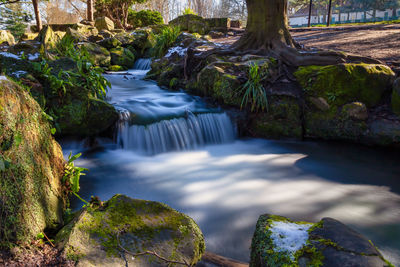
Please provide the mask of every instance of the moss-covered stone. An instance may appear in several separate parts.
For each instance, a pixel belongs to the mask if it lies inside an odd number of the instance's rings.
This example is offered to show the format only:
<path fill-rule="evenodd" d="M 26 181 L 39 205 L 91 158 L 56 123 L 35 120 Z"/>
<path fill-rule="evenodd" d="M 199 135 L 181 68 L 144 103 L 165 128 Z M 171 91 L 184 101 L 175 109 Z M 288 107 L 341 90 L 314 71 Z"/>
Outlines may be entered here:
<path fill-rule="evenodd" d="M 365 103 L 369 107 L 375 106 L 380 102 L 385 91 L 390 87 L 394 77 L 393 71 L 388 67 L 384 65 L 368 64 L 338 64 L 340 65 L 318 66 L 312 66 L 300 67 L 294 74 L 307 95 L 315 97 L 322 97 L 328 100 L 328 104 L 341 105 L 351 102 L 358 101 Z"/>
<path fill-rule="evenodd" d="M 141 29 L 138 29 L 131 33 L 131 35 L 134 39 L 133 40 L 130 44 L 137 52 L 140 57 L 141 57 L 149 53 L 150 49 L 154 47 L 156 42 L 155 36 L 151 28 L 145 28 Z"/>
<path fill-rule="evenodd" d="M 203 17 L 191 14 L 186 14 L 188 15 L 184 15 L 180 16 L 169 22 L 169 25 L 177 26 L 178 27 L 183 31 L 187 31 L 191 33 L 198 33 L 203 35 L 208 33 L 210 30 L 209 26 L 205 19 Z"/>
<path fill-rule="evenodd" d="M 118 114 L 113 106 L 101 100 L 90 97 L 88 102 L 77 99 L 73 100 L 68 104 L 61 107 L 59 113 L 59 124 L 62 135 L 87 136 L 93 136 L 106 130 L 116 122 L 118 118 Z"/>
<path fill-rule="evenodd" d="M 287 96 L 270 96 L 268 99 L 268 110 L 262 113 L 253 115 L 251 121 L 249 128 L 250 133 L 254 136 L 266 138 L 280 139 L 283 138 L 292 138 L 301 139 L 303 134 L 301 115 L 301 108 L 297 99 Z"/>
<path fill-rule="evenodd" d="M 64 252 L 68 257 L 78 261 L 78 266 L 165 266 L 169 265 L 154 256 L 146 255 L 134 257 L 123 252 L 121 246 L 133 253 L 148 251 L 153 251 L 168 259 L 184 262 L 185 261 L 192 266 L 199 261 L 205 249 L 203 235 L 194 221 L 186 215 L 182 214 L 163 204 L 156 202 L 132 199 L 122 195 L 116 195 L 97 210 L 83 210 L 81 214 L 59 232 L 56 238 L 57 243 L 64 248 Z"/>
<path fill-rule="evenodd" d="M 12 243 L 27 242 L 45 229 L 55 229 L 63 224 L 62 213 L 64 205 L 64 198 L 61 183 L 64 167 L 63 155 L 60 147 L 51 134 L 50 125 L 41 108 L 26 90 L 13 82 L 5 80 L 4 75 L 0 80 L 0 246 L 8 246 Z"/>
<path fill-rule="evenodd" d="M 301 221 L 293 221 L 284 217 L 266 214 L 260 216 L 257 222 L 256 229 L 253 236 L 251 248 L 251 256 L 250 267 L 269 267 L 286 266 L 290 267 L 309 266 L 317 267 L 322 266 L 361 266 L 365 267 L 388 266 L 394 266 L 386 261 L 380 253 L 371 242 L 361 235 L 338 221 L 331 218 L 323 218 L 319 223 L 312 223 Z"/>
<path fill-rule="evenodd" d="M 104 30 L 110 31 L 114 30 L 114 24 L 112 20 L 106 17 L 98 17 L 95 22 L 95 26 L 99 31 Z"/>
<path fill-rule="evenodd" d="M 109 51 L 105 48 L 97 44 L 91 43 L 82 43 L 81 42 L 80 47 L 86 49 L 86 50 L 89 54 L 90 58 L 92 59 L 95 64 L 104 67 L 108 67 L 111 63 L 111 56 Z"/>
<path fill-rule="evenodd" d="M 121 47 L 117 47 L 119 48 L 114 48 L 110 50 L 111 58 L 111 64 L 114 65 L 119 65 L 128 69 L 133 67 L 133 66 L 135 62 L 135 57 L 134 55 L 129 49 Z"/>
<path fill-rule="evenodd" d="M 49 50 L 55 48 L 58 41 L 59 42 L 62 38 L 61 33 L 56 33 L 58 32 L 53 31 L 51 27 L 47 25 L 45 25 L 39 33 L 35 40 L 39 42 L 43 45 L 46 50 Z"/>
<path fill-rule="evenodd" d="M 98 42 L 98 44 L 108 49 L 111 49 L 116 48 L 122 45 L 122 44 L 118 39 L 114 37 L 109 37 L 111 38 L 106 38 Z"/>
<path fill-rule="evenodd" d="M 114 72 L 118 71 L 122 71 L 127 69 L 123 67 L 118 65 L 112 65 L 107 69 L 110 71 L 116 71 Z"/>
<path fill-rule="evenodd" d="M 14 45 L 15 44 L 15 40 L 13 35 L 12 35 L 10 31 L 6 30 L 0 30 L 0 44 Z"/>
<path fill-rule="evenodd" d="M 391 100 L 391 105 L 393 112 L 399 116 L 400 118 L 400 78 L 397 78 L 393 84 L 393 90 Z"/>

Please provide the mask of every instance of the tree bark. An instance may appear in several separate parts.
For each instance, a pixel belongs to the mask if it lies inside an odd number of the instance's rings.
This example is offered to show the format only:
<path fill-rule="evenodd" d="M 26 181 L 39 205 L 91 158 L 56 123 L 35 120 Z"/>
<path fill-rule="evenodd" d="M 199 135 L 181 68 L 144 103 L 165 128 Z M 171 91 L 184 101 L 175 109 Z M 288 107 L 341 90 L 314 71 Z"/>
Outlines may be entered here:
<path fill-rule="evenodd" d="M 287 14 L 287 0 L 246 0 L 248 12 L 248 16 L 246 30 L 244 34 L 233 46 L 235 49 L 244 50 L 262 50 L 267 51 L 274 49 L 283 45 L 291 47 L 294 47 L 294 43 L 288 29 Z"/>
<path fill-rule="evenodd" d="M 40 31 L 42 28 L 42 23 L 40 15 L 39 5 L 38 1 L 40 0 L 32 0 L 32 2 L 34 10 L 36 21 L 37 30 Z"/>
<path fill-rule="evenodd" d="M 94 21 L 94 10 L 93 8 L 94 4 L 94 0 L 87 0 L 87 20 L 90 21 Z"/>

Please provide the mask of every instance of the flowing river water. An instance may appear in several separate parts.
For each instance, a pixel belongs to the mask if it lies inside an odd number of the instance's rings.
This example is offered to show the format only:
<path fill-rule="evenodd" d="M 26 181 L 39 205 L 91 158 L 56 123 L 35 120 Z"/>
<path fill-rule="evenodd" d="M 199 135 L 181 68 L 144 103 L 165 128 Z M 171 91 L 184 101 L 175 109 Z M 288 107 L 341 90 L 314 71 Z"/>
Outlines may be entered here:
<path fill-rule="evenodd" d="M 135 65 L 137 69 L 121 74 L 105 75 L 112 85 L 107 100 L 121 112 L 115 139 L 97 138 L 95 145 L 88 148 L 84 141 L 70 140 L 60 140 L 65 154 L 84 152 L 77 164 L 91 170 L 81 178 L 81 195 L 88 200 L 92 194 L 106 200 L 118 193 L 137 198 L 164 202 L 174 208 L 191 216 L 199 225 L 205 236 L 207 250 L 242 261 L 249 261 L 251 239 L 258 216 L 267 213 L 282 215 L 297 220 L 319 221 L 322 217 L 333 217 L 349 225 L 373 241 L 390 261 L 400 267 L 400 153 L 343 143 L 272 141 L 260 139 L 241 139 L 237 137 L 236 128 L 223 110 L 208 105 L 201 99 L 182 92 L 173 92 L 162 89 L 154 82 L 142 80 L 150 61 L 140 60 Z M 73 202 L 74 207 L 78 208 L 82 203 Z"/>

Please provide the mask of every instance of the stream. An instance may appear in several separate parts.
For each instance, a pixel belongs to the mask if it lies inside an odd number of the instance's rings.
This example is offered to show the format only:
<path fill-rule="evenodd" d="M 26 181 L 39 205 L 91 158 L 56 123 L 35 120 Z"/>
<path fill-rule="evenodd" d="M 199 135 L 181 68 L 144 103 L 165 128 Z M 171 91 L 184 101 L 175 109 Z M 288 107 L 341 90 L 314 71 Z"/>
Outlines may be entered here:
<path fill-rule="evenodd" d="M 94 194 L 105 200 L 118 193 L 135 198 L 164 202 L 179 211 L 186 213 L 196 221 L 204 233 L 207 250 L 224 256 L 243 261 L 249 261 L 251 239 L 259 215 L 268 213 L 286 216 L 295 220 L 319 221 L 322 217 L 333 217 L 352 227 L 374 242 L 388 260 L 400 267 L 400 153 L 386 150 L 344 143 L 277 141 L 237 137 L 236 128 L 223 110 L 209 105 L 200 98 L 182 92 L 165 90 L 157 86 L 156 82 L 143 80 L 149 66 L 149 60 L 139 60 L 135 65 L 135 69 L 127 72 L 104 75 L 113 84 L 108 93 L 108 102 L 114 105 L 120 113 L 115 139 L 97 138 L 94 147 L 88 148 L 85 141 L 67 139 L 59 140 L 65 154 L 82 152 L 83 156 L 77 161 L 77 165 L 91 169 L 86 175 L 81 178 L 81 196 L 88 200 Z M 73 200 L 72 207 L 78 208 L 83 204 Z"/>

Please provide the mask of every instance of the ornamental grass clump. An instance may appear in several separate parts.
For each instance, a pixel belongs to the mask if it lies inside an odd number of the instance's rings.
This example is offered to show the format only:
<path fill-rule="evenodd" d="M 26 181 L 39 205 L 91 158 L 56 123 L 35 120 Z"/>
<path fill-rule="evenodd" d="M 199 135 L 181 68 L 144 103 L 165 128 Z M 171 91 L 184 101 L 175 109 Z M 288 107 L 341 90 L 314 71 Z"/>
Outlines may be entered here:
<path fill-rule="evenodd" d="M 268 111 L 268 101 L 266 93 L 264 88 L 261 82 L 268 76 L 264 74 L 262 69 L 256 64 L 252 64 L 249 69 L 247 82 L 242 86 L 241 91 L 243 95 L 241 103 L 241 108 L 247 105 L 251 105 L 251 111 L 254 112 L 264 111 L 266 108 Z"/>

